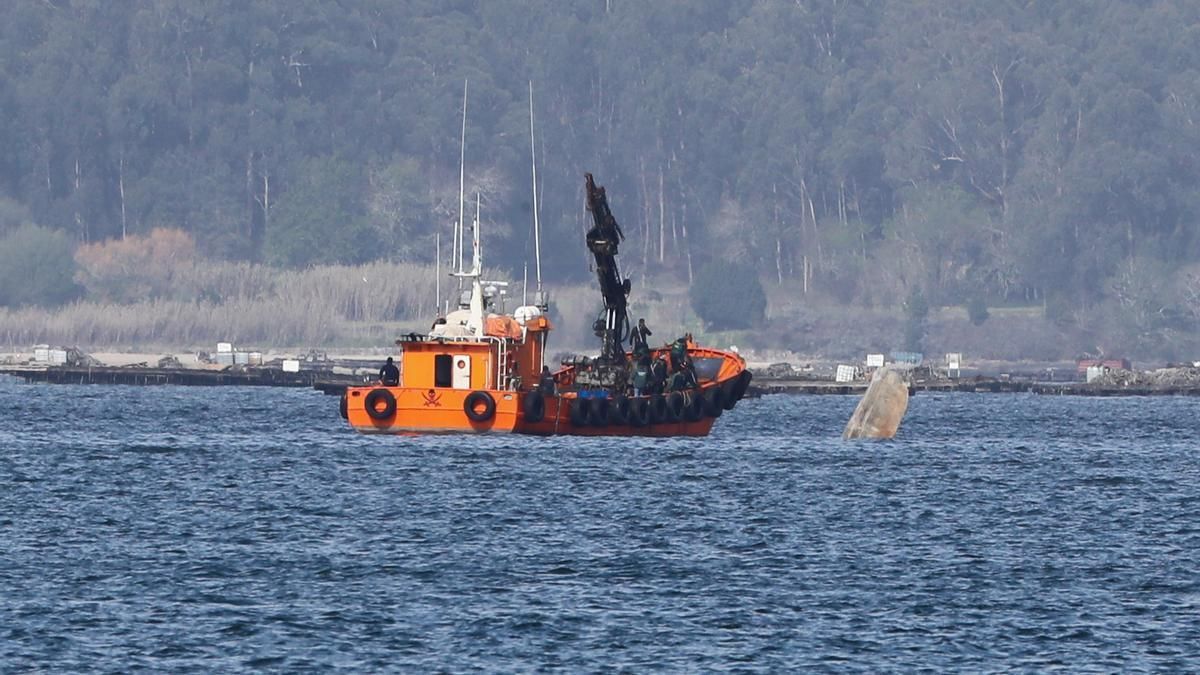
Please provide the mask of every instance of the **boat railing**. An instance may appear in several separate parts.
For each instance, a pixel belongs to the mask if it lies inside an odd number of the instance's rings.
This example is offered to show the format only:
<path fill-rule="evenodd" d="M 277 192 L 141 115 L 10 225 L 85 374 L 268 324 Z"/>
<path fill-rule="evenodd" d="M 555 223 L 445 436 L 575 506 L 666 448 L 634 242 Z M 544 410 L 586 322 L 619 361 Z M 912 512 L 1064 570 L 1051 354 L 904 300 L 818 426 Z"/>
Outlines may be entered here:
<path fill-rule="evenodd" d="M 396 344 L 403 350 L 403 345 L 407 343 L 489 343 L 494 347 L 496 356 L 495 369 L 489 369 L 485 386 L 488 388 L 509 389 L 513 388 L 513 373 L 510 367 L 508 355 L 510 343 L 523 343 L 524 339 L 519 341 L 511 338 L 492 336 L 437 336 L 409 333 L 402 336 L 396 340 Z"/>
<path fill-rule="evenodd" d="M 425 334 L 409 333 L 401 336 L 396 340 L 396 344 L 400 345 L 411 342 L 421 343 L 434 342 L 453 342 L 458 343 L 481 342 L 490 342 L 507 341 L 523 343 L 525 339 L 519 340 L 511 338 L 495 336 L 489 336 L 477 337 L 472 335 L 468 336 L 454 336 L 442 335 L 438 336 Z"/>

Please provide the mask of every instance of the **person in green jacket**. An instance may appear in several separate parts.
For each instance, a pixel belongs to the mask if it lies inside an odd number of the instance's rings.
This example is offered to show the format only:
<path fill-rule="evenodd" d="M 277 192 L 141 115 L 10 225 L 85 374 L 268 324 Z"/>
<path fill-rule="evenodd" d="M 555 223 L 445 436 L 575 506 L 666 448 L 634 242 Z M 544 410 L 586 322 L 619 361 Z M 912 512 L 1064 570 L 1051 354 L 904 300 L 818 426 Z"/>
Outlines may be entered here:
<path fill-rule="evenodd" d="M 640 396 L 645 392 L 650 381 L 650 360 L 648 355 L 644 355 L 638 359 L 634 369 L 632 380 L 633 396 L 636 397 Z"/>

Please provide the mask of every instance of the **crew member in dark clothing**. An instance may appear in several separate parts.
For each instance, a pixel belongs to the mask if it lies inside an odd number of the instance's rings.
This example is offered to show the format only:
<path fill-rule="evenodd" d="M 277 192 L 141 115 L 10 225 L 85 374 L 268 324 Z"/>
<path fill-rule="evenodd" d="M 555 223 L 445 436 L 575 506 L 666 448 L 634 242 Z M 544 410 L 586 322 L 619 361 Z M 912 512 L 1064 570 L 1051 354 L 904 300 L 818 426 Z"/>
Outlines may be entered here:
<path fill-rule="evenodd" d="M 669 377 L 665 390 L 669 392 L 682 391 L 687 388 L 686 381 L 686 377 L 683 371 L 674 371 Z"/>
<path fill-rule="evenodd" d="M 696 375 L 693 361 L 691 357 L 685 354 L 680 372 L 683 377 L 683 387 L 686 389 L 696 389 L 700 387 Z"/>
<path fill-rule="evenodd" d="M 521 390 L 522 382 L 519 363 L 514 359 L 512 362 L 510 371 L 512 375 L 510 378 L 510 388 L 515 391 Z"/>
<path fill-rule="evenodd" d="M 669 353 L 671 369 L 673 373 L 681 369 L 687 356 L 688 335 L 677 339 L 671 345 Z"/>
<path fill-rule="evenodd" d="M 633 396 L 638 397 L 648 392 L 648 388 L 651 383 L 651 367 L 649 355 L 639 357 L 633 373 L 632 382 Z"/>
<path fill-rule="evenodd" d="M 646 338 L 653 334 L 646 325 L 644 318 L 639 319 L 638 325 L 632 330 L 631 336 L 633 347 L 633 354 L 636 359 L 649 354 L 649 348 Z"/>
<path fill-rule="evenodd" d="M 539 388 L 544 395 L 553 395 L 555 392 L 555 380 L 548 366 L 544 365 L 539 380 Z"/>
<path fill-rule="evenodd" d="M 385 364 L 381 368 L 379 372 L 379 378 L 383 385 L 388 386 L 397 386 L 399 383 L 399 371 L 393 361 L 393 357 L 388 357 Z"/>
<path fill-rule="evenodd" d="M 667 379 L 667 373 L 668 369 L 665 354 L 651 362 L 651 373 L 649 389 L 651 393 L 660 393 L 664 392 Z"/>

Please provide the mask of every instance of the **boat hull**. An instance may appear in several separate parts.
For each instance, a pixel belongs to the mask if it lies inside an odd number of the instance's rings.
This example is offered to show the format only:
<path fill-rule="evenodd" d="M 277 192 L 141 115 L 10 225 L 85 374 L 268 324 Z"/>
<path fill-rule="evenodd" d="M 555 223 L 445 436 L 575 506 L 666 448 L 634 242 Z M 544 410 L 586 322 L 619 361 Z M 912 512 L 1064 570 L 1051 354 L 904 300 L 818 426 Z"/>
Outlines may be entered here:
<path fill-rule="evenodd" d="M 684 436 L 701 437 L 709 434 L 717 418 L 741 398 L 750 376 L 739 371 L 727 378 L 706 384 L 698 392 L 678 393 L 678 410 L 665 415 L 666 419 L 642 418 L 643 424 L 634 423 L 632 414 L 622 420 L 611 414 L 581 413 L 580 405 L 599 405 L 598 399 L 581 400 L 578 391 L 544 397 L 538 390 L 524 392 L 493 390 L 428 389 L 376 386 L 348 388 L 342 400 L 342 414 L 356 431 L 369 434 L 457 434 L 512 433 L 542 436 L 569 435 L 573 436 L 668 437 Z M 713 394 L 719 389 L 725 400 L 733 399 L 729 405 L 692 405 L 694 395 L 702 402 Z M 630 403 L 649 407 L 655 397 L 630 398 Z M 605 405 L 614 404 L 610 399 L 603 399 Z M 661 403 L 671 400 L 669 394 Z"/>
<path fill-rule="evenodd" d="M 582 436 L 626 436 L 665 437 L 686 436 L 699 437 L 706 436 L 710 433 L 716 418 L 707 416 L 695 421 L 678 421 L 651 423 L 644 426 L 637 426 L 630 424 L 611 424 L 595 425 L 587 423 L 577 424 L 571 420 L 570 412 L 571 398 L 554 396 L 546 398 L 546 417 L 539 422 L 530 422 L 524 419 L 517 425 L 516 433 L 543 436 L 563 435 Z"/>
<path fill-rule="evenodd" d="M 517 392 L 486 391 L 496 402 L 496 410 L 489 419 L 479 421 L 468 418 L 465 406 L 467 392 L 453 390 L 435 391 L 435 396 L 440 395 L 440 406 L 424 405 L 430 392 L 399 387 L 354 387 L 346 391 L 347 418 L 353 429 L 366 434 L 456 434 L 513 433 L 543 436 L 563 435 L 584 436 L 640 436 L 659 437 L 682 436 L 705 436 L 709 434 L 716 418 L 706 416 L 694 421 L 679 420 L 636 426 L 632 424 L 577 424 L 571 420 L 570 409 L 574 398 L 552 396 L 544 398 L 545 416 L 537 422 L 528 420 Z M 364 403 L 368 395 L 377 391 L 388 391 L 396 401 L 395 413 L 378 418 L 371 415 Z"/>
<path fill-rule="evenodd" d="M 431 389 L 394 386 L 348 387 L 344 400 L 345 417 L 352 427 L 359 432 L 371 434 L 440 433 L 512 433 L 517 424 L 520 413 L 518 392 L 480 390 L 476 392 L 449 388 Z M 494 405 L 490 412 L 482 403 L 475 406 L 476 420 L 468 414 L 468 399 L 473 395 L 479 400 L 479 393 L 488 396 Z M 389 396 L 395 406 L 388 403 Z"/>

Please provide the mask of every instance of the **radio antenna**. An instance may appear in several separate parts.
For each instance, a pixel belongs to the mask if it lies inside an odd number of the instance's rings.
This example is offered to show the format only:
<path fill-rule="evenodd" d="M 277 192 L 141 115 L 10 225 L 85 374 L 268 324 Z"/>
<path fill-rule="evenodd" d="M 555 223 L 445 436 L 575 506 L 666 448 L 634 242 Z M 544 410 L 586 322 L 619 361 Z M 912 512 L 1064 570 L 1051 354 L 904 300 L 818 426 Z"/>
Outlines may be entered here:
<path fill-rule="evenodd" d="M 533 105 L 533 94 L 532 81 L 529 81 L 529 104 L 531 139 L 531 153 L 533 197 L 534 238 L 535 242 L 535 269 L 537 288 L 538 292 L 542 290 L 542 280 L 540 258 L 540 231 L 536 165 Z"/>
<path fill-rule="evenodd" d="M 460 182 L 458 218 L 456 235 L 457 251 L 457 270 L 459 274 L 463 272 L 464 229 L 463 214 L 465 207 L 465 136 L 467 113 L 467 88 L 468 80 L 464 79 L 463 107 L 460 152 Z M 459 277 L 459 290 L 462 285 L 461 277 Z"/>

